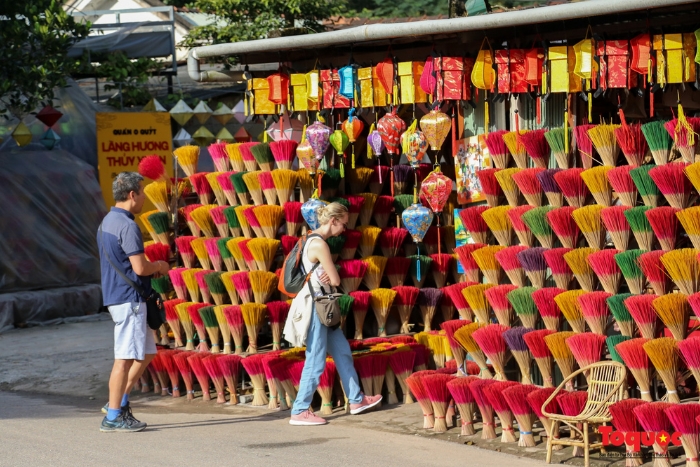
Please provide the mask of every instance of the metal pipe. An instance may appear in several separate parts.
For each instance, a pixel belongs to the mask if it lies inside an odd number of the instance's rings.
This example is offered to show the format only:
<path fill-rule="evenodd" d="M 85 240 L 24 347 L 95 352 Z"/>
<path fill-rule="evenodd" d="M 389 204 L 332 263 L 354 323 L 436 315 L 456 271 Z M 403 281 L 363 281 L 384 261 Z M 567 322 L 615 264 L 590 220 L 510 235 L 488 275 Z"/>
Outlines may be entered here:
<path fill-rule="evenodd" d="M 187 60 L 187 68 L 189 76 L 192 80 L 199 82 L 227 82 L 236 81 L 241 79 L 241 71 L 217 71 L 213 70 L 203 71 L 200 70 L 200 63 L 193 53 L 196 49 L 192 49 L 188 55 Z"/>
<path fill-rule="evenodd" d="M 188 70 L 192 79 L 197 81 L 210 80 L 220 80 L 216 72 L 199 73 L 198 60 L 205 58 L 297 49 L 308 49 L 327 46 L 393 39 L 403 37 L 416 37 L 484 30 L 566 20 L 649 9 L 656 9 L 693 3 L 698 0 L 589 0 L 587 1 L 485 15 L 438 20 L 429 20 L 405 23 L 375 24 L 322 33 L 287 37 L 274 38 L 197 47 L 191 50 L 188 57 Z"/>

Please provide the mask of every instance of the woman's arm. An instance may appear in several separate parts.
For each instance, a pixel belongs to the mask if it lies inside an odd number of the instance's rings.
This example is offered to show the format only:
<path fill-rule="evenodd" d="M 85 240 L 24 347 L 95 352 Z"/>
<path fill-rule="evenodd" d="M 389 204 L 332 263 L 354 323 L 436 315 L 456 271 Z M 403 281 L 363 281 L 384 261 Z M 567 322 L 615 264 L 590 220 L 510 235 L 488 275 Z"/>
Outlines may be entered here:
<path fill-rule="evenodd" d="M 325 241 L 312 241 L 312 243 L 309 247 L 309 260 L 313 263 L 319 262 L 323 268 L 324 272 L 329 276 L 331 286 L 340 286 L 340 278 L 333 261 L 331 255 L 328 245 Z"/>

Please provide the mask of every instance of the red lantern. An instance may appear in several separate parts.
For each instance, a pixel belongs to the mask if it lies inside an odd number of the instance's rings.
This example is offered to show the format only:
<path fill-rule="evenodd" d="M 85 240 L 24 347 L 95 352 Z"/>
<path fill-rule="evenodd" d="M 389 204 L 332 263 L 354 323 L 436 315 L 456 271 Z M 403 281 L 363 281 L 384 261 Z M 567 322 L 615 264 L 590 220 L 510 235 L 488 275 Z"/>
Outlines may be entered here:
<path fill-rule="evenodd" d="M 438 215 L 443 209 L 452 191 L 452 180 L 441 173 L 438 167 L 425 178 L 421 185 L 421 199 L 424 199 L 432 211 L 435 213 L 438 220 L 438 251 L 440 254 L 440 218 Z"/>
<path fill-rule="evenodd" d="M 401 118 L 396 115 L 395 110 L 383 116 L 377 123 L 377 129 L 386 148 L 389 154 L 400 154 L 401 150 L 400 141 L 400 136 L 406 129 L 406 124 Z"/>
<path fill-rule="evenodd" d="M 289 76 L 283 73 L 279 72 L 266 77 L 269 85 L 269 94 L 268 99 L 272 102 L 278 105 L 287 105 L 288 101 L 289 81 Z"/>
<path fill-rule="evenodd" d="M 389 56 L 376 65 L 376 72 L 380 83 L 384 89 L 387 94 L 393 94 L 394 92 L 393 88 L 394 80 L 394 64 L 393 60 Z"/>

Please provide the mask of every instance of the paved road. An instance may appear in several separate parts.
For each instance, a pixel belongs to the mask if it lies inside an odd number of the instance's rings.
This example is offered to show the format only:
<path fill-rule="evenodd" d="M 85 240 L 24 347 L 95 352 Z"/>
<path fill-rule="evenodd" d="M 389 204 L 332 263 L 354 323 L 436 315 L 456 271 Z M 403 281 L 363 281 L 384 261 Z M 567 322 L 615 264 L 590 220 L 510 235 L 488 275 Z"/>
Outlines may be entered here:
<path fill-rule="evenodd" d="M 541 466 L 541 462 L 440 440 L 358 428 L 339 421 L 320 427 L 293 427 L 278 415 L 231 408 L 232 415 L 226 414 L 228 408 L 221 408 L 223 413 L 190 413 L 150 407 L 137 414 L 150 425 L 146 431 L 132 434 L 112 433 L 107 434 L 98 432 L 100 416 L 96 411 L 97 401 L 81 402 L 85 399 L 0 392 L 0 466 L 71 466 L 153 466 L 162 467 L 232 465 L 241 466 L 373 466 L 454 466 L 475 465 L 486 467 L 517 463 L 518 467 Z"/>

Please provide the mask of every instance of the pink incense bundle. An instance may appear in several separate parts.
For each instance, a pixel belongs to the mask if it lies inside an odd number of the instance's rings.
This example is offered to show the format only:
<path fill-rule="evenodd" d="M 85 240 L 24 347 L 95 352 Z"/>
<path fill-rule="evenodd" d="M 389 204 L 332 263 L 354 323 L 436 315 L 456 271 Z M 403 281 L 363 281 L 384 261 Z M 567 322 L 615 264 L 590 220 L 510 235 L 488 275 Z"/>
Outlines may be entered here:
<path fill-rule="evenodd" d="M 563 415 L 574 417 L 580 415 L 585 408 L 588 397 L 588 393 L 584 391 L 563 391 L 556 396 L 557 403 Z M 576 457 L 582 457 L 584 452 L 582 447 L 575 446 L 571 454 Z M 570 438 L 574 439 L 578 436 L 574 430 L 570 430 Z"/>
<path fill-rule="evenodd" d="M 673 427 L 665 412 L 670 407 L 674 405 L 667 402 L 649 402 L 651 403 L 640 404 L 633 408 L 633 412 L 644 431 L 658 433 L 665 432 L 671 434 Z M 665 443 L 660 444 L 654 439 L 653 449 L 654 453 L 654 467 L 671 467 L 670 459 L 667 451 L 668 445 Z"/>
<path fill-rule="evenodd" d="M 363 205 L 365 201 L 365 197 L 354 195 L 348 195 L 344 197 L 347 200 L 349 205 L 348 210 L 349 219 L 348 222 L 348 229 L 355 229 L 357 222 L 359 216 Z"/>
<path fill-rule="evenodd" d="M 282 139 L 282 140 L 271 142 L 269 144 L 270 149 L 278 167 L 281 169 L 291 170 L 293 161 L 296 156 L 296 149 L 298 145 L 296 141 L 288 139 Z"/>
<path fill-rule="evenodd" d="M 458 408 L 461 420 L 461 435 L 471 436 L 475 434 L 473 424 L 474 416 L 476 409 L 476 402 L 474 397 L 470 388 L 471 383 L 478 379 L 476 376 L 468 376 L 453 379 L 447 383 L 447 387 Z"/>
<path fill-rule="evenodd" d="M 404 242 L 408 235 L 408 230 L 403 228 L 393 227 L 387 227 L 382 229 L 381 233 L 379 235 L 379 241 L 382 252 L 385 257 L 394 257 L 398 255 Z"/>
<path fill-rule="evenodd" d="M 489 207 L 494 207 L 499 205 L 499 198 L 503 196 L 503 191 L 494 174 L 501 169 L 484 169 L 476 172 L 478 178 L 484 195 L 485 196 Z"/>
<path fill-rule="evenodd" d="M 574 220 L 571 213 L 578 208 L 572 206 L 568 206 L 550 210 L 546 215 L 553 232 L 556 234 L 563 247 L 568 248 L 576 248 L 580 234 L 580 230 L 577 224 Z"/>
<path fill-rule="evenodd" d="M 477 250 L 485 247 L 488 245 L 481 243 L 475 243 L 471 244 L 468 244 L 455 248 L 454 252 L 458 255 L 459 261 L 462 266 L 467 281 L 474 282 L 481 282 L 480 277 L 480 268 L 473 258 L 472 253 Z"/>
<path fill-rule="evenodd" d="M 504 381 L 507 379 L 505 375 L 505 365 L 510 356 L 504 339 L 502 333 L 508 328 L 500 324 L 490 324 L 473 332 L 472 337 L 490 360 L 496 373 L 494 377 L 495 380 Z"/>
<path fill-rule="evenodd" d="M 237 172 L 231 171 L 227 172 L 223 172 L 216 177 L 216 180 L 224 194 L 230 206 L 234 206 L 238 204 L 238 198 L 237 200 L 235 189 L 231 180 L 231 176 Z"/>
<path fill-rule="evenodd" d="M 650 390 L 650 384 L 653 372 L 653 367 L 649 358 L 644 348 L 644 344 L 651 341 L 649 339 L 641 338 L 635 338 L 615 344 L 615 350 L 636 381 L 643 400 L 652 401 Z"/>
<path fill-rule="evenodd" d="M 644 275 L 647 279 L 655 294 L 660 296 L 666 294 L 670 290 L 669 276 L 660 258 L 667 252 L 660 250 L 656 250 L 641 254 L 637 260 L 638 264 Z"/>
<path fill-rule="evenodd" d="M 202 270 L 195 273 L 195 278 L 199 287 L 203 302 L 207 303 L 211 302 L 211 295 L 207 284 L 205 278 L 205 276 L 214 272 L 215 271 L 209 270 Z"/>
<path fill-rule="evenodd" d="M 664 126 L 671 137 L 685 162 L 695 162 L 695 157 L 698 140 L 697 136 L 700 131 L 700 118 L 692 117 L 688 118 L 684 116 L 685 123 L 681 124 L 681 119 L 675 117 L 671 120 L 664 123 Z M 682 115 L 679 108 L 679 116 Z"/>
<path fill-rule="evenodd" d="M 495 167 L 499 169 L 506 169 L 509 164 L 511 156 L 509 151 L 503 138 L 504 133 L 505 134 L 509 132 L 505 130 L 501 130 L 493 132 L 489 132 L 485 138 L 485 142 L 489 150 L 489 154 Z"/>
<path fill-rule="evenodd" d="M 690 164 L 681 162 L 675 162 L 664 165 L 655 167 L 650 170 L 649 174 L 659 190 L 665 197 L 669 205 L 677 209 L 683 209 L 688 207 L 691 192 L 693 188 L 691 182 L 685 174 L 685 169 Z"/>
<path fill-rule="evenodd" d="M 290 306 L 287 302 L 281 301 L 272 301 L 266 303 L 272 332 L 273 350 L 279 350 L 281 346 L 282 329 L 286 320 Z"/>
<path fill-rule="evenodd" d="M 539 173 L 545 170 L 544 168 L 532 168 L 528 169 L 524 169 L 519 172 L 513 174 L 512 177 L 518 187 L 529 205 L 534 207 L 538 207 L 542 206 L 542 200 L 543 190 L 538 178 Z"/>
<path fill-rule="evenodd" d="M 208 401 L 211 400 L 210 393 L 210 377 L 202 360 L 209 355 L 207 352 L 197 353 L 183 352 L 189 355 L 187 359 L 188 363 L 198 382 L 202 391 L 202 396 L 204 401 Z"/>
<path fill-rule="evenodd" d="M 508 293 L 522 286 L 520 286 L 509 284 L 505 284 L 490 288 L 484 291 L 484 295 L 491 306 L 498 321 L 501 325 L 509 327 L 513 324 L 515 316 L 511 303 L 507 298 Z"/>
<path fill-rule="evenodd" d="M 658 240 L 663 251 L 672 251 L 675 247 L 678 234 L 678 219 L 676 213 L 681 210 L 667 205 L 663 207 L 658 207 L 647 210 L 645 214 Z"/>
<path fill-rule="evenodd" d="M 516 419 L 518 423 L 520 434 L 518 446 L 525 447 L 534 447 L 536 444 L 532 431 L 532 427 L 534 423 L 535 414 L 530 405 L 527 398 L 529 394 L 539 390 L 538 386 L 525 384 L 521 384 L 505 389 L 502 394 Z"/>
<path fill-rule="evenodd" d="M 393 196 L 382 195 L 377 197 L 374 207 L 373 216 L 378 227 L 383 228 L 387 227 L 388 221 L 394 208 L 394 200 Z"/>
<path fill-rule="evenodd" d="M 199 309 L 211 305 L 207 303 L 194 303 L 187 307 L 187 312 L 197 331 L 199 342 L 197 349 L 200 352 L 209 352 L 209 348 L 206 340 L 207 336 L 206 329 L 204 322 L 199 312 Z"/>
<path fill-rule="evenodd" d="M 424 387 L 422 379 L 427 376 L 435 373 L 429 369 L 424 371 L 418 371 L 409 376 L 405 381 L 412 394 L 414 399 L 418 402 L 423 412 L 423 429 L 430 429 L 434 427 L 435 422 L 433 408 L 432 404 Z M 361 359 L 355 359 L 356 362 Z"/>
<path fill-rule="evenodd" d="M 587 333 L 582 333 L 576 334 L 566 339 L 566 344 L 570 349 L 580 369 L 602 360 L 602 353 L 607 336 L 598 334 L 585 332 Z"/>
<path fill-rule="evenodd" d="M 252 294 L 252 287 L 249 278 L 249 273 L 244 271 L 234 274 L 231 279 L 233 283 L 242 304 L 250 303 L 253 301 Z"/>
<path fill-rule="evenodd" d="M 599 335 L 606 336 L 608 323 L 610 320 L 610 311 L 608 306 L 607 299 L 613 294 L 606 292 L 602 292 L 591 292 L 585 293 L 577 298 L 583 316 L 592 332 Z"/>
<path fill-rule="evenodd" d="M 432 260 L 431 269 L 432 274 L 436 287 L 441 289 L 446 285 L 447 275 L 451 269 L 452 255 L 445 253 L 430 254 Z"/>
<path fill-rule="evenodd" d="M 555 173 L 554 178 L 569 205 L 578 208 L 582 207 L 586 204 L 586 200 L 589 196 L 590 192 L 587 186 L 581 177 L 581 173 L 585 169 L 579 168 L 571 168 Z"/>
<path fill-rule="evenodd" d="M 489 399 L 485 393 L 486 389 L 497 382 L 491 379 L 475 379 L 469 386 L 481 414 L 482 424 L 482 433 L 481 440 L 493 439 L 497 438 L 495 430 L 495 425 L 494 410 Z"/>
<path fill-rule="evenodd" d="M 521 244 L 521 245 L 529 247 L 533 246 L 533 241 L 534 237 L 532 232 L 525 222 L 522 219 L 522 215 L 535 207 L 528 205 L 521 206 L 513 207 L 506 212 L 511 221 L 512 227 Z"/>
<path fill-rule="evenodd" d="M 585 169 L 589 169 L 593 166 L 594 146 L 588 134 L 588 130 L 595 127 L 597 125 L 588 124 L 583 125 L 577 125 L 573 130 L 577 148 L 581 159 L 582 167 Z"/>
<path fill-rule="evenodd" d="M 268 205 L 274 205 L 278 204 L 277 190 L 271 172 L 268 171 L 264 172 L 258 172 L 258 181 L 265 197 L 266 201 Z M 283 205 L 285 203 L 279 203 Z"/>
<path fill-rule="evenodd" d="M 226 237 L 230 236 L 228 221 L 223 211 L 229 206 L 218 206 L 208 211 L 216 227 L 220 237 Z"/>
<path fill-rule="evenodd" d="M 203 172 L 193 174 L 188 178 L 195 192 L 198 196 L 201 204 L 204 205 L 212 204 L 214 197 L 214 193 L 212 188 L 206 176 L 209 173 Z"/>
<path fill-rule="evenodd" d="M 473 314 L 468 304 L 466 299 L 462 293 L 463 289 L 471 285 L 476 285 L 472 282 L 464 282 L 453 284 L 442 289 L 445 295 L 452 300 L 453 305 L 455 306 L 460 316 L 464 320 L 473 320 Z"/>
<path fill-rule="evenodd" d="M 249 225 L 253 230 L 257 238 L 261 238 L 265 237 L 260 223 L 255 214 L 254 207 L 256 206 L 249 206 L 242 210 L 244 217 Z"/>
<path fill-rule="evenodd" d="M 526 281 L 525 272 L 518 258 L 518 254 L 528 249 L 528 247 L 519 245 L 507 247 L 499 251 L 493 255 L 503 269 L 513 285 L 520 287 L 524 287 Z"/>
<path fill-rule="evenodd" d="M 355 291 L 347 294 L 354 298 L 353 307 L 353 313 L 355 325 L 355 339 L 362 340 L 362 334 L 364 321 L 368 310 L 371 293 L 368 291 Z"/>
<path fill-rule="evenodd" d="M 245 262 L 249 271 L 256 271 L 259 269 L 256 262 L 254 257 L 247 245 L 252 239 L 244 239 L 238 243 L 238 247 Z"/>
<path fill-rule="evenodd" d="M 617 431 L 621 432 L 624 437 L 629 433 L 638 433 L 642 430 L 635 415 L 634 409 L 642 405 L 647 404 L 643 401 L 638 399 L 626 399 L 614 403 L 609 406 L 609 410 L 612 417 L 612 424 Z M 643 464 L 644 460 L 641 456 L 641 451 L 637 450 L 633 444 L 632 445 L 625 443 L 628 456 L 625 463 L 625 467 L 635 467 Z"/>
<path fill-rule="evenodd" d="M 191 218 L 191 212 L 198 208 L 202 206 L 202 204 L 190 204 L 181 209 L 183 214 L 185 218 L 191 233 L 196 239 L 200 234 L 200 229 L 196 222 Z"/>
<path fill-rule="evenodd" d="M 634 167 L 630 165 L 613 168 L 607 172 L 607 178 L 614 191 L 618 194 L 618 197 L 622 205 L 630 207 L 636 206 L 638 195 L 638 190 L 631 177 L 630 172 Z"/>
<path fill-rule="evenodd" d="M 628 206 L 611 206 L 603 209 L 600 213 L 601 219 L 607 231 L 609 232 L 614 244 L 615 248 L 621 251 L 626 251 L 629 244 L 629 241 L 631 229 L 628 221 L 625 215 L 625 211 L 631 208 Z"/>
<path fill-rule="evenodd" d="M 176 247 L 182 258 L 185 268 L 189 269 L 193 267 L 196 260 L 196 256 L 194 251 L 191 245 L 192 240 L 196 239 L 198 237 L 190 236 L 184 236 L 175 238 Z"/>
<path fill-rule="evenodd" d="M 264 360 L 267 358 L 265 354 L 254 354 L 242 359 L 240 363 L 250 378 L 253 386 L 253 400 L 251 403 L 252 406 L 269 406 L 269 400 L 266 393 L 266 380 L 264 364 Z"/>
<path fill-rule="evenodd" d="M 387 258 L 386 267 L 385 265 L 384 273 L 392 287 L 400 286 L 404 285 L 407 273 L 409 271 L 411 263 L 411 259 L 398 256 L 396 257 Z M 366 263 L 364 263 L 366 268 Z"/>
<path fill-rule="evenodd" d="M 284 216 L 286 221 L 286 225 L 287 235 L 296 236 L 299 230 L 304 223 L 303 217 L 301 213 L 301 209 L 302 203 L 294 201 L 285 203 L 283 207 L 284 209 Z"/>
<path fill-rule="evenodd" d="M 699 463 L 698 458 L 700 451 L 700 422 L 696 419 L 700 418 L 700 404 L 675 404 L 666 409 L 666 413 L 675 430 L 681 434 L 681 440 L 685 452 L 686 462 L 686 467 L 698 467 Z"/>
<path fill-rule="evenodd" d="M 187 400 L 194 400 L 193 379 L 193 373 L 188 360 L 192 353 L 188 352 L 178 352 L 173 355 L 173 359 L 185 384 L 187 396 Z"/>
<path fill-rule="evenodd" d="M 502 432 L 501 443 L 515 442 L 516 440 L 512 425 L 513 419 L 513 414 L 506 400 L 503 395 L 504 391 L 509 388 L 521 385 L 514 381 L 499 381 L 486 387 L 483 391 L 497 414 L 501 424 Z"/>
<path fill-rule="evenodd" d="M 459 215 L 464 227 L 470 234 L 473 240 L 477 243 L 487 243 L 489 230 L 487 225 L 481 215 L 485 210 L 489 209 L 490 206 L 482 205 L 462 209 L 459 214 Z"/>
<path fill-rule="evenodd" d="M 437 433 L 447 432 L 447 423 L 446 416 L 450 402 L 452 397 L 446 385 L 456 377 L 444 374 L 432 374 L 421 378 L 424 389 L 432 405 L 434 416 L 434 425 L 433 430 Z"/>
<path fill-rule="evenodd" d="M 574 250 L 569 248 L 554 248 L 548 250 L 543 253 L 545 260 L 551 271 L 553 280 L 558 288 L 566 290 L 569 288 L 569 285 L 573 279 L 573 272 L 563 256 Z"/>
<path fill-rule="evenodd" d="M 225 141 L 221 143 L 213 143 L 208 146 L 208 150 L 217 172 L 227 172 L 230 168 L 229 163 L 229 159 L 228 154 L 225 148 L 227 144 Z"/>
<path fill-rule="evenodd" d="M 548 168 L 551 150 L 545 136 L 546 130 L 542 129 L 532 130 L 522 134 L 518 134 L 517 141 L 525 147 L 528 154 L 532 159 L 535 166 L 544 169 Z"/>
<path fill-rule="evenodd" d="M 655 295 L 648 294 L 646 295 L 640 295 L 632 296 L 624 300 L 625 307 L 636 323 L 642 337 L 646 339 L 653 339 L 657 336 L 657 332 L 659 328 L 659 319 L 651 303 L 658 297 Z"/>
<path fill-rule="evenodd" d="M 594 271 L 605 291 L 611 294 L 617 294 L 621 279 L 621 269 L 613 257 L 621 251 L 613 249 L 608 249 L 595 252 L 588 255 L 586 259 L 590 267 Z"/>
<path fill-rule="evenodd" d="M 444 330 L 457 367 L 460 369 L 463 365 L 465 358 L 465 351 L 461 346 L 454 338 L 454 333 L 459 329 L 471 323 L 470 321 L 462 319 L 457 319 L 455 320 L 447 320 L 440 324 L 440 327 Z"/>
<path fill-rule="evenodd" d="M 533 292 L 531 296 L 543 320 L 545 328 L 553 332 L 558 332 L 562 316 L 559 308 L 554 299 L 558 295 L 566 291 L 566 290 L 555 287 L 548 287 L 539 289 Z"/>
<path fill-rule="evenodd" d="M 341 281 L 341 286 L 346 294 L 356 291 L 359 287 L 367 269 L 367 264 L 361 260 L 341 260 L 336 263 L 339 267 L 338 271 Z"/>
<path fill-rule="evenodd" d="M 561 207 L 563 204 L 563 195 L 554 177 L 554 175 L 563 169 L 554 168 L 556 169 L 547 169 L 537 174 L 538 179 L 547 198 L 549 203 L 553 207 Z"/>
<path fill-rule="evenodd" d="M 247 142 L 245 143 L 241 143 L 238 148 L 242 159 L 247 171 L 252 172 L 258 170 L 258 165 L 255 158 L 250 149 L 251 147 L 261 143 L 253 142 Z"/>
<path fill-rule="evenodd" d="M 284 256 L 288 256 L 291 251 L 298 242 L 300 238 L 295 236 L 282 235 L 281 239 L 281 243 Z"/>
<path fill-rule="evenodd" d="M 349 229 L 342 234 L 346 239 L 340 254 L 340 258 L 345 260 L 349 260 L 355 258 L 356 252 L 359 245 L 361 241 L 362 235 L 361 231 Z"/>
<path fill-rule="evenodd" d="M 201 360 L 209 376 L 215 387 L 217 394 L 217 403 L 220 404 L 226 403 L 225 392 L 224 393 L 225 384 L 223 374 L 217 362 L 219 357 L 218 355 L 209 355 Z"/>
<path fill-rule="evenodd" d="M 227 387 L 230 396 L 229 401 L 229 405 L 235 405 L 238 403 L 237 398 L 237 389 L 236 389 L 240 367 L 241 356 L 235 355 L 220 355 L 216 360 Z"/>
<path fill-rule="evenodd" d="M 544 338 L 554 333 L 554 331 L 546 330 L 538 330 L 529 332 L 523 335 L 523 338 L 537 364 L 543 379 L 543 385 L 547 388 L 554 388 L 552 375 L 553 369 L 553 356 Z"/>
<path fill-rule="evenodd" d="M 545 432 L 541 437 L 549 437 L 552 431 L 552 422 L 549 417 L 545 416 L 542 409 L 544 404 L 554 392 L 556 388 L 546 387 L 544 388 L 538 388 L 528 393 L 526 399 L 534 413 L 540 420 Z M 555 399 L 552 399 L 545 409 L 548 414 L 560 414 L 561 411 Z M 559 450 L 564 447 L 560 445 L 553 446 L 553 450 Z M 554 435 L 554 439 L 558 439 L 558 429 L 555 429 Z"/>
<path fill-rule="evenodd" d="M 210 260 L 213 267 L 215 271 L 219 272 L 223 271 L 223 262 L 220 250 L 217 243 L 222 237 L 214 237 L 212 238 L 208 238 L 204 240 L 204 244 L 208 254 Z"/>

